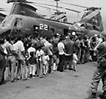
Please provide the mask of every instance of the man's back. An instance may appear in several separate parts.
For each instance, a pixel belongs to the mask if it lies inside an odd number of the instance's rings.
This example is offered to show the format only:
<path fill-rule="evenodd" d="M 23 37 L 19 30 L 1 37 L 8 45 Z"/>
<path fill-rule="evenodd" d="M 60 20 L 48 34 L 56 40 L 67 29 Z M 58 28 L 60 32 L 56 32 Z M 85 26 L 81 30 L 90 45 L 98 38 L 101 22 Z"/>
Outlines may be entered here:
<path fill-rule="evenodd" d="M 64 53 L 64 47 L 65 49 L 64 44 L 63 42 L 59 42 L 58 45 L 58 47 L 59 55 L 63 55 Z"/>
<path fill-rule="evenodd" d="M 15 50 L 25 51 L 23 50 L 25 50 L 23 42 L 20 40 L 18 41 L 13 45 Z"/>
<path fill-rule="evenodd" d="M 67 41 L 66 39 L 65 45 L 65 49 L 66 53 L 72 55 L 73 54 L 74 46 L 74 42 L 72 40 L 68 39 Z"/>

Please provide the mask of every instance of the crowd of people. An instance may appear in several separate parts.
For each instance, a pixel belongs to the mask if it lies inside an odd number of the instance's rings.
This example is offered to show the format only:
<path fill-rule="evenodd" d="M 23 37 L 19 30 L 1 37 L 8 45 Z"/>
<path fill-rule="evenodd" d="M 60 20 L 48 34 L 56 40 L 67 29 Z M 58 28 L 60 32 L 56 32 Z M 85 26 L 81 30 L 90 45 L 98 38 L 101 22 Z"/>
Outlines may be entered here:
<path fill-rule="evenodd" d="M 44 36 L 36 37 L 32 36 L 24 37 L 7 37 L 4 39 L 0 39 L 0 84 L 2 84 L 5 82 L 12 81 L 10 82 L 15 82 L 19 80 L 26 80 L 32 78 L 37 78 L 35 77 L 43 78 L 50 73 L 55 72 L 53 71 L 63 72 L 67 69 L 72 70 L 77 72 L 78 71 L 77 66 L 77 64 L 83 64 L 90 61 L 96 61 L 96 51 L 95 51 L 97 47 L 103 40 L 101 36 L 99 35 L 95 35 L 92 37 L 83 36 L 71 35 L 70 33 L 65 36 L 62 36 L 58 33 L 53 36 L 54 37 L 48 38 Z"/>

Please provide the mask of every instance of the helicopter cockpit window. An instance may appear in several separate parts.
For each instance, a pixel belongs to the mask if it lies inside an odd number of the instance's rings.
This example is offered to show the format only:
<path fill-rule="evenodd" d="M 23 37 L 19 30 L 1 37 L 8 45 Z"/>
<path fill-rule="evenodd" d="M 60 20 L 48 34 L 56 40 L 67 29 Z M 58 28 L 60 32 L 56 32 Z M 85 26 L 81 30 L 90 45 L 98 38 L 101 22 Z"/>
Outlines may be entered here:
<path fill-rule="evenodd" d="M 14 26 L 18 28 L 21 28 L 22 24 L 22 19 L 20 18 L 16 18 L 15 21 Z"/>

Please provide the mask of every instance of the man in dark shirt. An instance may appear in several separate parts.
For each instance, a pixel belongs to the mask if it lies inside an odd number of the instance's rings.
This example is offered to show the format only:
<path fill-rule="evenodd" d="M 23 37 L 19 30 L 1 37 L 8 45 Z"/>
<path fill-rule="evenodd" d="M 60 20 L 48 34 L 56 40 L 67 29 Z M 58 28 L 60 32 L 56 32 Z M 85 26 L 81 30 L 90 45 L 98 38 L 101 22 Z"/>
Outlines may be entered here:
<path fill-rule="evenodd" d="M 6 53 L 4 51 L 4 40 L 2 39 L 0 39 L 0 85 L 4 83 L 4 75 L 6 64 L 6 58 L 5 60 Z"/>
<path fill-rule="evenodd" d="M 72 69 L 72 63 L 73 55 L 74 47 L 74 43 L 70 38 L 70 36 L 66 36 L 65 43 L 64 41 L 65 47 L 65 54 L 66 52 L 65 56 L 65 60 L 66 58 L 65 63 L 66 68 L 68 63 L 69 65 L 69 69 Z"/>

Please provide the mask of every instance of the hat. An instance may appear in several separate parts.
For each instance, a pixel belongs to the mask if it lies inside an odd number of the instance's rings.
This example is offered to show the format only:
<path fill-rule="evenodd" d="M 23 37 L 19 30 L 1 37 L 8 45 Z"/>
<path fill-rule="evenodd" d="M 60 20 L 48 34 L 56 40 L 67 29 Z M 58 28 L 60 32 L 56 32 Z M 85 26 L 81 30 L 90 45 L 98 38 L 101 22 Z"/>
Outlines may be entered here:
<path fill-rule="evenodd" d="M 73 37 L 75 35 L 77 34 L 74 32 L 72 32 Z"/>
<path fill-rule="evenodd" d="M 99 35 L 96 34 L 93 36 L 97 37 Z"/>
<path fill-rule="evenodd" d="M 65 37 L 66 39 L 71 37 L 68 36 Z"/>
<path fill-rule="evenodd" d="M 60 36 L 62 36 L 58 33 L 55 35 Z"/>

